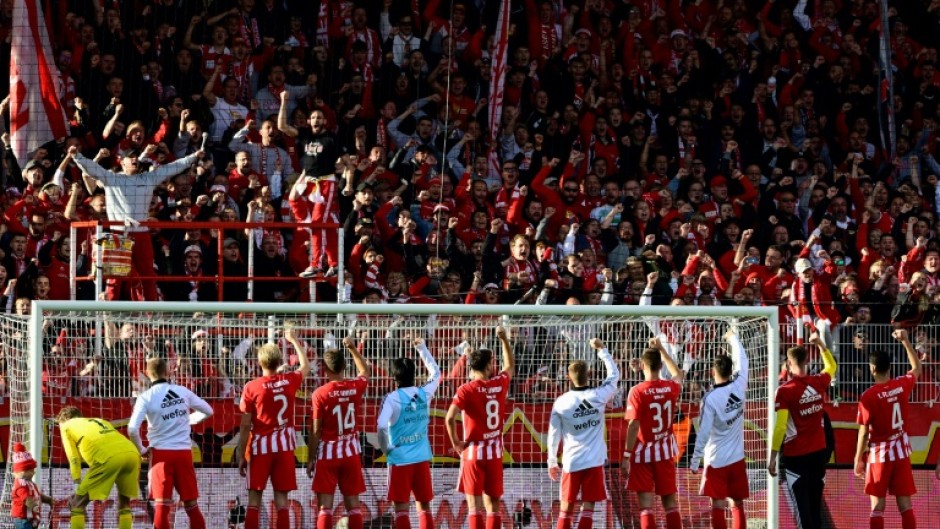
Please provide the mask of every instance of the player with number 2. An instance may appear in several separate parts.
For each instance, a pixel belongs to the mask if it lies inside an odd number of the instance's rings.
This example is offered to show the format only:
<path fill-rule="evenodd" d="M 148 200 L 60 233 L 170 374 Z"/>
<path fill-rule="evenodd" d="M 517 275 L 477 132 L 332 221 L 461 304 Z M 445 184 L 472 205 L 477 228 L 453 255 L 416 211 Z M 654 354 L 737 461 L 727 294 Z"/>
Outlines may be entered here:
<path fill-rule="evenodd" d="M 245 519 L 245 529 L 258 529 L 263 493 L 269 478 L 272 484 L 277 515 L 276 529 L 289 529 L 288 493 L 297 489 L 294 453 L 296 446 L 296 434 L 293 421 L 296 394 L 311 370 L 305 348 L 299 341 L 292 328 L 289 324 L 284 331 L 284 337 L 295 349 L 298 359 L 298 370 L 280 373 L 284 358 L 279 347 L 276 343 L 267 343 L 258 348 L 258 361 L 262 370 L 262 376 L 247 383 L 242 393 L 240 406 L 242 417 L 236 455 L 241 475 L 247 476 L 248 502 Z"/>

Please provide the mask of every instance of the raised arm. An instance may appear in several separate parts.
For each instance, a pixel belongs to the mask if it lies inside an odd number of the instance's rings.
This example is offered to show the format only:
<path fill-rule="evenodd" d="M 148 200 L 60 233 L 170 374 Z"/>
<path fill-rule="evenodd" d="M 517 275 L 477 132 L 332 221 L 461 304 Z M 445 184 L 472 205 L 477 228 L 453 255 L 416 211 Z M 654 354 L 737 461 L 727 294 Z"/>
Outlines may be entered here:
<path fill-rule="evenodd" d="M 911 369 L 909 373 L 915 377 L 919 377 L 922 371 L 922 367 L 920 357 L 918 353 L 913 346 L 909 338 L 908 331 L 903 329 L 898 329 L 893 332 L 893 337 L 901 343 L 906 352 Z"/>
<path fill-rule="evenodd" d="M 680 384 L 684 381 L 685 374 L 678 366 L 665 345 L 659 337 L 650 338 L 649 347 L 659 350 L 662 360 L 672 377 L 672 380 Z"/>
<path fill-rule="evenodd" d="M 827 374 L 834 379 L 838 368 L 838 365 L 834 357 L 818 333 L 813 333 L 810 338 L 810 342 L 816 344 L 819 350 L 824 366 L 822 372 Z"/>
<path fill-rule="evenodd" d="M 598 357 L 605 366 L 606 376 L 599 389 L 606 389 L 610 394 L 608 398 L 612 397 L 616 392 L 621 376 L 620 370 L 603 341 L 598 338 L 592 338 L 589 343 L 592 348 L 596 351 Z"/>
<path fill-rule="evenodd" d="M 299 368 L 298 370 L 304 379 L 308 376 L 311 370 L 306 348 L 299 340 L 295 332 L 293 323 L 286 323 L 284 330 L 284 337 L 294 348 L 298 356 Z"/>
<path fill-rule="evenodd" d="M 730 346 L 732 351 L 731 357 L 734 371 L 738 372 L 738 377 L 742 377 L 747 381 L 749 365 L 749 360 L 746 352 L 737 335 L 734 331 L 730 330 L 723 336 Z"/>
<path fill-rule="evenodd" d="M 364 358 L 357 347 L 355 339 L 350 336 L 343 339 L 343 344 L 352 356 L 358 372 L 358 377 L 368 378 L 371 376 L 372 368 L 371 363 Z"/>
<path fill-rule="evenodd" d="M 288 108 L 290 99 L 290 94 L 285 90 L 280 93 L 280 101 L 281 101 L 278 113 L 277 124 L 278 129 L 284 134 L 290 137 L 296 137 L 298 134 L 298 130 L 289 124 Z"/>
<path fill-rule="evenodd" d="M 436 361 L 427 346 L 424 339 L 417 337 L 414 341 L 414 346 L 427 370 L 428 370 L 428 381 L 423 387 L 429 398 L 435 393 L 439 385 L 441 377 L 441 371 Z"/>
<path fill-rule="evenodd" d="M 496 328 L 496 333 L 501 345 L 502 355 L 502 372 L 512 377 L 514 373 L 515 361 L 513 349 L 508 337 L 508 332 L 506 328 L 500 326 Z"/>

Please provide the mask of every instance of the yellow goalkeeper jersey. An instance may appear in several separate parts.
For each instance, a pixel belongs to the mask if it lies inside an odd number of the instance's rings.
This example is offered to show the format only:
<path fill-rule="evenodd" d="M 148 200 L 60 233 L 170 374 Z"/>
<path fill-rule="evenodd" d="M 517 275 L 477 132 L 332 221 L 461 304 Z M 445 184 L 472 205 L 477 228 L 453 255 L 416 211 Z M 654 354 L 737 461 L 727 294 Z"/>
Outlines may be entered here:
<path fill-rule="evenodd" d="M 84 418 L 79 417 L 71 419 L 59 425 L 64 449 L 69 462 L 72 479 L 77 480 L 81 478 L 81 464 L 83 460 L 90 468 L 104 463 L 113 455 L 125 452 L 138 452 L 134 444 L 126 437 L 119 432 L 108 422 L 102 419 Z"/>

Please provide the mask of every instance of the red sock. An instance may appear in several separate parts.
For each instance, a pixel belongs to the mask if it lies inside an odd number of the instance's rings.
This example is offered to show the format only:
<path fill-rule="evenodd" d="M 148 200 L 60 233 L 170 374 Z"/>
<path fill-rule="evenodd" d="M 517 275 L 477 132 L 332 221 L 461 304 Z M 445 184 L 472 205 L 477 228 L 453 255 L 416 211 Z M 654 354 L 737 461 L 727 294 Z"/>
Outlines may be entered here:
<path fill-rule="evenodd" d="M 746 514 L 743 506 L 736 506 L 732 508 L 732 515 L 733 529 L 747 529 Z"/>
<path fill-rule="evenodd" d="M 332 529 L 333 525 L 332 514 L 332 509 L 321 507 L 318 515 L 316 525 L 316 529 Z M 246 529 L 250 529 L 247 526 L 246 524 Z"/>
<path fill-rule="evenodd" d="M 195 504 L 184 509 L 190 521 L 190 529 L 206 529 L 206 522 L 198 504 Z"/>
<path fill-rule="evenodd" d="M 363 517 L 361 511 L 359 507 L 349 510 L 348 514 L 347 523 L 348 529 L 363 529 Z"/>
<path fill-rule="evenodd" d="M 435 529 L 435 524 L 432 512 L 430 510 L 426 511 L 420 511 L 418 515 L 419 515 L 419 529 Z"/>
<path fill-rule="evenodd" d="M 682 529 L 682 523 L 681 516 L 678 507 L 666 510 L 666 529 Z"/>
<path fill-rule="evenodd" d="M 902 526 L 903 529 L 916 529 L 917 525 L 915 514 L 913 508 L 911 508 L 899 513 L 901 514 Z"/>
<path fill-rule="evenodd" d="M 593 520 L 594 510 L 582 510 L 581 515 L 578 522 L 577 529 L 592 529 L 593 525 Z"/>
<path fill-rule="evenodd" d="M 246 510 L 245 521 L 245 529 L 259 529 L 259 522 L 260 508 L 257 506 L 248 506 Z"/>
<path fill-rule="evenodd" d="M 276 529 L 290 529 L 290 514 L 289 509 L 285 506 L 277 509 L 276 514 Z"/>
<path fill-rule="evenodd" d="M 572 513 L 564 511 L 560 511 L 556 526 L 557 529 L 572 529 Z"/>
<path fill-rule="evenodd" d="M 657 527 L 653 510 L 649 509 L 643 509 L 640 514 L 640 525 L 641 529 L 657 529 Z"/>
<path fill-rule="evenodd" d="M 394 516 L 394 525 L 395 529 L 410 529 L 409 511 L 407 510 L 396 510 Z"/>
<path fill-rule="evenodd" d="M 485 529 L 501 529 L 502 525 L 502 521 L 501 514 L 497 512 L 492 513 L 487 513 L 486 520 Z"/>
<path fill-rule="evenodd" d="M 870 514 L 869 525 L 870 529 L 884 529 L 884 522 L 883 511 L 872 510 Z"/>
<path fill-rule="evenodd" d="M 158 500 L 154 501 L 153 529 L 169 529 L 170 525 L 170 515 L 171 503 Z"/>
<path fill-rule="evenodd" d="M 484 516 L 482 512 L 478 511 L 469 511 L 469 529 L 485 529 Z"/>
<path fill-rule="evenodd" d="M 726 516 L 725 509 L 722 508 L 712 507 L 711 514 L 711 529 L 727 529 Z"/>

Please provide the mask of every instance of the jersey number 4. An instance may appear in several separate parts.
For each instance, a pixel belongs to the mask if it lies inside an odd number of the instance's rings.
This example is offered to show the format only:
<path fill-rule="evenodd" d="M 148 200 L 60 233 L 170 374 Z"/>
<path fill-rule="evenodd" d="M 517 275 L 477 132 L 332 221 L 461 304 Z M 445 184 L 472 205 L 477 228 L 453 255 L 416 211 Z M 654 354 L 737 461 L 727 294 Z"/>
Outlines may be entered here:
<path fill-rule="evenodd" d="M 892 430 L 902 430 L 904 423 L 903 417 L 901 411 L 900 403 L 895 402 L 893 405 L 892 414 Z"/>

